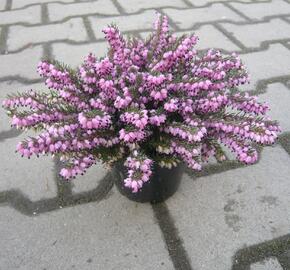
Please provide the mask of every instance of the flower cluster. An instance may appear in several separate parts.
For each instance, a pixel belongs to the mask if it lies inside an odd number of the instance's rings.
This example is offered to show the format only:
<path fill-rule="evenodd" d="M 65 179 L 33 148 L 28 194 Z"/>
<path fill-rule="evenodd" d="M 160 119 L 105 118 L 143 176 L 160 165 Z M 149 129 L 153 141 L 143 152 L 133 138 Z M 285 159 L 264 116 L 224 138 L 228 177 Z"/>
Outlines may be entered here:
<path fill-rule="evenodd" d="M 17 128 L 32 128 L 43 131 L 36 137 L 27 139 L 17 145 L 17 151 L 23 156 L 28 157 L 32 155 L 51 154 L 59 156 L 64 162 L 64 166 L 60 173 L 64 178 L 69 179 L 81 174 L 98 161 L 102 161 L 111 165 L 123 159 L 128 170 L 128 176 L 124 181 L 125 186 L 136 192 L 149 180 L 153 172 L 153 163 L 170 168 L 182 161 L 195 170 L 202 170 L 202 162 L 213 156 L 220 162 L 226 158 L 222 145 L 228 147 L 236 156 L 239 161 L 249 165 L 257 161 L 258 154 L 255 148 L 257 144 L 265 145 L 274 143 L 280 130 L 278 124 L 265 116 L 270 106 L 258 102 L 256 97 L 248 93 L 239 91 L 237 87 L 248 82 L 248 74 L 240 58 L 235 54 L 223 56 L 220 52 L 212 49 L 202 54 L 193 49 L 198 40 L 196 35 L 177 37 L 169 33 L 168 20 L 165 16 L 158 15 L 152 35 L 145 41 L 136 38 L 125 40 L 116 26 L 109 26 L 103 30 L 110 47 L 106 56 L 100 59 L 91 54 L 86 57 L 82 65 L 74 70 L 57 62 L 43 61 L 38 65 L 38 73 L 45 79 L 45 83 L 49 89 L 49 93 L 39 93 L 32 90 L 24 93 L 9 96 L 2 104 L 12 118 L 12 125 Z"/>
<path fill-rule="evenodd" d="M 129 177 L 124 180 L 125 184 L 125 186 L 131 188 L 133 192 L 137 192 L 138 190 L 142 188 L 143 184 L 149 180 L 152 173 L 151 167 L 153 162 L 152 160 L 141 154 L 136 150 L 133 153 L 132 157 L 130 156 L 126 159 L 125 165 L 128 169 L 128 176 Z"/>

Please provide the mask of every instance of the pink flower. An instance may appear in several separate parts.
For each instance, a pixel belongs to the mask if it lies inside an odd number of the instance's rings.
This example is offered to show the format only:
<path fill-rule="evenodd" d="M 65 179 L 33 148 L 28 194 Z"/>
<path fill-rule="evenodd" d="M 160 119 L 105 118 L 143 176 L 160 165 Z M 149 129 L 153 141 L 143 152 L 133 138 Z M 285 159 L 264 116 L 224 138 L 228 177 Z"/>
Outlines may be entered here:
<path fill-rule="evenodd" d="M 73 70 L 57 62 L 41 61 L 36 69 L 50 90 L 46 93 L 29 90 L 21 94 L 10 95 L 2 104 L 12 118 L 12 126 L 22 129 L 34 128 L 43 130 L 38 136 L 25 140 L 17 145 L 16 149 L 22 156 L 29 157 L 34 154 L 55 154 L 65 161 L 64 166 L 60 173 L 67 180 L 84 173 L 99 160 L 111 165 L 125 159 L 128 173 L 123 185 L 137 193 L 151 179 L 153 164 L 170 168 L 180 162 L 185 162 L 192 170 L 202 170 L 202 163 L 214 156 L 218 162 L 226 159 L 223 146 L 229 148 L 240 162 L 247 164 L 255 163 L 258 158 L 256 144 L 264 145 L 273 144 L 281 130 L 278 124 L 266 115 L 269 109 L 269 104 L 259 102 L 257 97 L 237 89 L 239 85 L 248 83 L 249 77 L 241 59 L 235 54 L 224 56 L 218 51 L 212 49 L 198 55 L 195 48 L 198 38 L 194 35 L 186 36 L 179 39 L 169 33 L 168 17 L 157 14 L 152 37 L 146 42 L 140 39 L 126 41 L 116 26 L 108 26 L 103 31 L 110 48 L 104 58 L 98 58 L 92 54 L 88 55 L 78 69 Z"/>

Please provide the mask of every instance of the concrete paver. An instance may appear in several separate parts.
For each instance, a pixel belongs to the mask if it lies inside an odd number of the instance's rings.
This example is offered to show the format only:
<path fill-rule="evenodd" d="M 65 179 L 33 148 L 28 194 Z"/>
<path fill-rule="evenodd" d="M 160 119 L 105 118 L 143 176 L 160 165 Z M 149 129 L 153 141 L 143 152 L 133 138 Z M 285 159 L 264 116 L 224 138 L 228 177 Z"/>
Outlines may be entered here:
<path fill-rule="evenodd" d="M 113 269 L 152 269 L 152 264 L 156 270 L 170 270 L 174 269 L 164 245 L 159 227 L 154 221 L 154 217 L 150 205 L 136 205 L 117 193 L 112 191 L 109 197 L 97 204 L 88 204 L 52 212 L 45 215 L 30 217 L 25 216 L 8 207 L 1 207 L 1 213 L 8 219 L 1 219 L 0 224 L 1 228 L 0 233 L 2 246 L 0 264 L 3 269 L 19 269 L 23 270 L 36 269 Z M 9 227 L 5 226 L 6 222 L 10 223 Z M 132 224 L 132 220 L 139 221 Z"/>
<path fill-rule="evenodd" d="M 51 41 L 64 40 L 78 42 L 87 40 L 87 33 L 84 24 L 83 20 L 80 18 L 73 18 L 63 23 L 57 24 L 51 24 L 43 26 L 26 27 L 24 26 L 13 26 L 10 28 L 8 42 L 8 49 L 12 51 L 20 49 L 24 47 L 28 44 L 35 44 L 47 42 Z"/>
<path fill-rule="evenodd" d="M 110 0 L 97 0 L 99 1 L 92 2 L 76 3 L 68 4 L 56 3 L 52 3 L 48 5 L 48 9 L 49 19 L 52 21 L 59 21 L 65 19 L 66 17 L 86 15 L 92 13 L 96 13 L 104 15 L 118 15 L 119 13 L 117 9 Z"/>
<path fill-rule="evenodd" d="M 227 7 L 219 3 L 210 6 L 196 9 L 192 9 L 178 10 L 170 8 L 171 9 L 163 9 L 164 13 L 168 15 L 180 29 L 189 29 L 195 25 L 200 23 L 209 22 L 229 20 L 235 22 L 243 22 L 244 19 Z"/>
<path fill-rule="evenodd" d="M 233 33 L 234 37 L 240 41 L 247 47 L 253 48 L 260 47 L 262 42 L 283 40 L 284 39 L 289 39 L 290 35 L 290 28 L 288 23 L 278 18 L 277 19 L 273 19 L 268 22 L 257 23 L 255 24 L 236 25 L 228 23 L 223 25 L 226 30 Z M 282 29 L 278 32 L 277 29 Z"/>
<path fill-rule="evenodd" d="M 243 3 L 230 3 L 230 5 L 243 14 L 248 17 L 252 20 L 257 21 L 262 20 L 265 18 L 272 16 L 278 17 L 282 15 L 290 15 L 289 4 L 285 2 L 287 1 L 273 0 L 271 1 L 247 4 Z"/>
<path fill-rule="evenodd" d="M 32 6 L 23 10 L 19 10 L 5 11 L 0 12 L 0 24 L 11 24 L 20 23 L 33 24 L 40 23 L 41 21 L 41 10 L 40 6 Z"/>
<path fill-rule="evenodd" d="M 42 56 L 43 52 L 43 48 L 40 46 L 35 46 L 37 47 L 28 48 L 22 51 L 17 53 L 0 55 L 0 71 L 1 77 L 10 77 L 17 76 L 22 77 L 28 79 L 38 79 L 39 77 L 36 71 L 37 66 Z M 11 63 L 13 63 L 12 68 L 8 68 Z"/>
<path fill-rule="evenodd" d="M 232 258 L 237 249 L 287 234 L 289 232 L 290 220 L 288 213 L 290 187 L 288 178 L 290 170 L 285 164 L 289 164 L 290 158 L 286 152 L 280 147 L 265 149 L 262 154 L 262 158 L 258 164 L 249 167 L 232 170 L 222 173 L 193 179 L 184 175 L 180 191 L 174 197 L 169 199 L 167 203 L 173 217 L 178 228 L 182 239 L 191 259 L 193 269 L 211 270 L 230 269 L 232 264 Z"/>
<path fill-rule="evenodd" d="M 128 13 L 132 13 L 140 11 L 144 9 L 149 9 L 163 8 L 164 6 L 176 8 L 185 8 L 188 6 L 181 0 L 172 0 L 170 1 L 164 0 L 146 1 L 140 0 L 117 0 L 118 2 L 124 10 Z"/>
<path fill-rule="evenodd" d="M 277 260 L 278 259 L 272 259 L 272 258 L 261 262 L 253 264 L 250 269 L 251 270 L 262 270 L 266 269 L 277 270 L 283 270 L 283 269 L 280 264 Z"/>

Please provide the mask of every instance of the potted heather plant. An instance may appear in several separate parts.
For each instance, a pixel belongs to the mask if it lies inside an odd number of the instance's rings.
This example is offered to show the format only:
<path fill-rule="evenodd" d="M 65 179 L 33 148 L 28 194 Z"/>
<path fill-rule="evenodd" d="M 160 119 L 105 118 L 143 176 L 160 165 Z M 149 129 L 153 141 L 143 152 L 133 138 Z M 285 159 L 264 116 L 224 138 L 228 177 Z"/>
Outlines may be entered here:
<path fill-rule="evenodd" d="M 113 167 L 116 184 L 122 194 L 133 200 L 142 202 L 146 201 L 157 202 L 164 200 L 173 194 L 178 187 L 183 169 L 183 164 L 194 170 L 202 170 L 202 163 L 214 156 L 218 162 L 226 159 L 222 146 L 228 147 L 240 162 L 247 164 L 256 163 L 258 156 L 255 146 L 273 144 L 280 129 L 277 123 L 266 116 L 268 105 L 257 102 L 256 97 L 238 90 L 238 86 L 248 82 L 248 75 L 243 64 L 237 55 L 224 56 L 218 51 L 210 50 L 202 54 L 193 49 L 198 39 L 195 35 L 178 37 L 169 34 L 167 18 L 158 14 L 152 35 L 145 41 L 134 38 L 126 41 L 115 26 L 110 26 L 103 30 L 110 47 L 105 58 L 98 59 L 92 54 L 88 55 L 83 63 L 76 71 L 57 62 L 43 61 L 38 65 L 38 72 L 45 80 L 46 85 L 50 89 L 48 93 L 40 93 L 32 91 L 9 96 L 2 104 L 12 118 L 12 126 L 23 129 L 30 128 L 44 131 L 37 136 L 21 142 L 17 145 L 17 151 L 23 156 L 28 158 L 32 155 L 51 154 L 58 156 L 65 163 L 59 174 L 64 178 L 69 179 L 83 173 L 97 161 L 101 161 Z"/>

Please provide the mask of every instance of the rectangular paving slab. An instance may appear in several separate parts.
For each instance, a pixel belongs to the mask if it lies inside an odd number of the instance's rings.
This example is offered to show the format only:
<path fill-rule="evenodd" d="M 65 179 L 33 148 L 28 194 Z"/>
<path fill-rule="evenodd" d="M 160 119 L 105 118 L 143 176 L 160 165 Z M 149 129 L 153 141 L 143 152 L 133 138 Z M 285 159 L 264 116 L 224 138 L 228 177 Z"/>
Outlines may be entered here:
<path fill-rule="evenodd" d="M 290 167 L 283 164 L 290 164 L 290 157 L 281 147 L 265 149 L 262 153 L 262 157 L 259 163 L 249 167 L 227 171 L 220 173 L 198 178 L 192 178 L 184 176 L 181 188 L 178 193 L 167 201 L 168 208 L 172 215 L 190 259 L 193 269 L 212 270 L 231 269 L 232 261 L 235 254 L 239 249 L 284 235 L 289 234 L 290 220 L 289 214 L 290 192 L 289 178 Z"/>
<path fill-rule="evenodd" d="M 170 260 L 159 228 L 155 221 L 150 205 L 135 204 L 122 197 L 116 191 L 111 191 L 105 199 L 98 203 L 92 203 L 59 210 L 33 217 L 27 217 L 8 207 L 1 207 L 1 215 L 6 218 L 0 220 L 0 227 L 1 251 L 0 264 L 3 269 L 20 269 L 24 270 L 37 269 L 98 269 L 133 270 L 138 269 L 151 270 L 153 265 L 155 270 L 174 270 L 173 266 Z"/>

